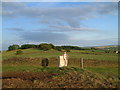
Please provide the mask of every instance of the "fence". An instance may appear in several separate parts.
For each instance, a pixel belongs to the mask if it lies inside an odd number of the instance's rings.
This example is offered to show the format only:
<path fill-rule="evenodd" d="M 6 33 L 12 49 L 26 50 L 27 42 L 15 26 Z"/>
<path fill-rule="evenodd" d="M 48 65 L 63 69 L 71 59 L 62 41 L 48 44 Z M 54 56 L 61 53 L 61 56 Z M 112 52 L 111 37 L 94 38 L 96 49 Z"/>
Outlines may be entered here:
<path fill-rule="evenodd" d="M 80 67 L 81 68 L 95 66 L 108 66 L 108 64 L 112 66 L 113 66 L 117 64 L 117 62 L 111 61 L 107 61 L 103 60 L 105 61 L 97 60 L 90 59 L 78 58 L 80 59 L 73 58 L 69 58 L 68 61 L 68 68 L 69 66 L 72 67 Z M 49 66 L 52 67 L 58 67 L 58 58 L 49 58 Z"/>

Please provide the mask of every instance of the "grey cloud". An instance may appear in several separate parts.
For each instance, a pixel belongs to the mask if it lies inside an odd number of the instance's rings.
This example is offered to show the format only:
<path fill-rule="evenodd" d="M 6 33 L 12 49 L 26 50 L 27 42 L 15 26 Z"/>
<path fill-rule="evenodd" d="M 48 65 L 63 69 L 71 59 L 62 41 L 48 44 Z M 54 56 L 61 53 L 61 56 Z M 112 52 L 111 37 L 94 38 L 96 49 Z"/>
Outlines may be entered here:
<path fill-rule="evenodd" d="M 68 39 L 70 40 L 65 40 L 63 43 L 63 45 L 72 45 L 84 47 L 91 46 L 99 46 L 112 45 L 117 45 L 118 43 L 118 41 L 114 40 L 107 39 L 101 40 L 103 39 L 99 40 L 84 40 L 86 39 L 82 40 L 72 40 Z M 57 45 L 61 44 L 62 43 L 57 43 Z"/>
<path fill-rule="evenodd" d="M 41 42 L 52 42 L 57 43 L 57 42 L 70 38 L 65 34 L 61 33 L 57 33 L 45 32 L 26 32 L 28 33 L 21 34 L 21 38 L 24 40 L 34 41 Z"/>
<path fill-rule="evenodd" d="M 50 26 L 48 27 L 55 28 L 58 30 L 63 30 L 67 31 L 65 30 L 74 31 L 96 31 L 96 29 L 88 28 L 80 28 L 82 27 L 78 28 L 69 26 Z"/>
<path fill-rule="evenodd" d="M 116 8 L 114 8 L 116 4 L 106 4 L 100 5 L 102 4 L 95 6 L 96 5 L 91 6 L 93 5 L 84 5 L 78 6 L 77 4 L 77 7 L 64 7 L 48 8 L 32 7 L 25 6 L 24 7 L 25 3 L 19 3 L 21 4 L 17 3 L 16 5 L 12 5 L 12 3 L 7 3 L 8 4 L 9 4 L 7 7 L 6 3 L 4 4 L 3 5 L 3 16 L 11 17 L 15 17 L 19 16 L 22 17 L 33 18 L 37 20 L 38 20 L 39 23 L 46 24 L 54 24 L 58 25 L 62 24 L 61 25 L 65 23 L 71 26 L 72 27 L 80 27 L 80 21 L 83 20 L 87 19 L 92 17 L 93 18 L 95 14 L 95 13 L 99 13 L 101 14 L 105 13 L 106 14 L 112 12 L 112 10 L 116 10 Z M 9 7 L 13 9 L 15 10 L 9 10 Z M 24 5 L 21 5 L 22 4 Z"/>
<path fill-rule="evenodd" d="M 25 7 L 25 3 L 13 2 L 9 2 L 7 3 L 3 2 L 2 5 L 3 11 L 4 9 L 7 10 L 11 10 L 20 9 Z"/>
<path fill-rule="evenodd" d="M 112 12 L 118 10 L 118 3 L 115 2 L 110 4 L 104 5 L 100 5 L 99 8 L 101 8 L 97 11 L 99 11 L 99 13 L 103 14 L 107 14 Z"/>
<path fill-rule="evenodd" d="M 65 22 L 69 25 L 73 27 L 78 27 L 80 26 L 79 23 L 82 18 L 83 20 L 83 16 L 87 16 L 88 18 L 88 13 L 92 11 L 92 8 L 88 10 L 84 10 L 89 12 L 84 12 L 80 7 L 70 8 L 71 7 L 66 8 L 62 8 L 62 7 L 60 8 L 46 8 L 48 9 L 44 8 L 27 8 L 18 12 L 19 14 L 17 15 L 20 15 L 21 12 L 23 16 L 30 17 L 31 19 L 31 17 L 39 19 L 39 21 L 41 20 L 40 24 L 41 23 L 43 23 L 54 24 L 52 23 L 56 24 L 60 24 L 61 22 Z"/>
<path fill-rule="evenodd" d="M 80 22 L 82 19 L 83 18 L 79 19 L 81 18 L 74 19 L 76 18 L 72 18 L 64 17 L 63 20 L 65 20 L 68 24 L 69 26 L 74 27 L 80 27 Z M 78 20 L 77 21 L 77 19 L 78 19 Z M 60 24 L 59 23 L 59 25 L 60 25 Z"/>
<path fill-rule="evenodd" d="M 17 31 L 24 31 L 24 29 L 20 28 L 6 28 L 6 30 Z"/>

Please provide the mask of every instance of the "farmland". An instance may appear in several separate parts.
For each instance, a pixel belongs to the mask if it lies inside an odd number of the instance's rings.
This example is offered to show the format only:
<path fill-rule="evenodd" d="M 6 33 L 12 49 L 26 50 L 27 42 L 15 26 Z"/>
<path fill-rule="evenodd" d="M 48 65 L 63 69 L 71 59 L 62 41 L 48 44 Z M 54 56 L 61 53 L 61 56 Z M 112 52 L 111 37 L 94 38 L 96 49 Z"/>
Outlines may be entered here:
<path fill-rule="evenodd" d="M 37 49 L 31 49 L 33 48 L 29 49 L 23 49 L 23 54 L 19 55 L 17 55 L 15 54 L 17 50 L 9 51 L 3 51 L 2 53 L 3 63 L 2 71 L 3 69 L 3 88 L 9 88 L 7 87 L 14 88 L 26 88 L 30 87 L 39 88 L 43 88 L 48 87 L 46 88 L 61 87 L 81 88 L 91 88 L 108 87 L 112 88 L 116 87 L 117 88 L 118 87 L 118 83 L 120 80 L 118 72 L 118 54 L 115 53 L 111 51 L 110 53 L 107 53 L 103 50 L 72 50 L 66 54 L 70 55 L 69 56 L 69 60 L 68 67 L 58 68 L 58 56 L 63 54 L 63 52 L 51 49 L 52 50 L 45 51 Z M 49 65 L 47 68 L 43 68 L 41 65 L 41 61 L 43 57 L 45 57 L 49 59 Z M 84 69 L 81 69 L 81 58 L 83 58 L 84 62 Z"/>

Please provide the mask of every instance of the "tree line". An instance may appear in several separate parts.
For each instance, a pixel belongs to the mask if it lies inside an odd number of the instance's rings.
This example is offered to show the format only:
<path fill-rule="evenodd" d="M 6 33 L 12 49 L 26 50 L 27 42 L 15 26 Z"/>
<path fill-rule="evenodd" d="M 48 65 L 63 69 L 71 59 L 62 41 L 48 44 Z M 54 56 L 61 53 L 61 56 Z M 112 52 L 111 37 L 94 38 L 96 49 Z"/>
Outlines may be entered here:
<path fill-rule="evenodd" d="M 46 43 L 42 43 L 38 45 L 32 44 L 24 44 L 20 46 L 20 45 L 15 44 L 11 45 L 8 47 L 8 51 L 20 49 L 23 49 L 34 48 L 46 51 L 52 49 L 59 50 L 57 51 L 62 51 L 62 49 L 67 50 L 65 51 L 70 52 L 70 50 L 93 50 L 97 49 L 93 47 L 91 48 L 84 48 L 76 46 L 56 46 L 50 43 L 51 44 Z"/>

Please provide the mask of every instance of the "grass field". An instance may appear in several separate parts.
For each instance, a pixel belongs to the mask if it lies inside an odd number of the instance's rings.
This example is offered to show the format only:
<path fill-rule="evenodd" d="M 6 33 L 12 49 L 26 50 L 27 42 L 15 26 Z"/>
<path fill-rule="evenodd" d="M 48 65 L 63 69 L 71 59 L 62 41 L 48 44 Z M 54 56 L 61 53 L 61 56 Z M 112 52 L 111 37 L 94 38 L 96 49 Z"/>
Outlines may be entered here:
<path fill-rule="evenodd" d="M 37 72 L 44 72 L 57 73 L 59 71 L 58 64 L 58 56 L 63 54 L 63 52 L 58 51 L 54 50 L 44 51 L 36 49 L 24 49 L 23 52 L 23 54 L 19 55 L 15 55 L 16 51 L 4 51 L 2 52 L 3 64 L 3 68 L 2 66 L 3 73 L 12 72 L 30 72 L 28 73 Z M 96 50 L 92 51 L 88 50 L 71 50 L 71 52 L 68 52 L 69 58 L 68 68 L 61 71 L 62 73 L 65 72 L 70 71 L 68 70 L 72 68 L 70 67 L 74 67 L 76 68 L 75 70 L 81 71 L 81 59 L 79 58 L 83 58 L 84 60 L 84 70 L 89 71 L 96 74 L 97 75 L 106 79 L 107 80 L 112 79 L 111 83 L 112 82 L 114 86 L 117 85 L 117 84 L 120 80 L 118 72 L 118 54 L 112 53 L 105 53 L 105 51 L 101 50 Z M 49 67 L 45 68 L 41 67 L 41 61 L 43 57 L 47 57 L 49 60 Z"/>
<path fill-rule="evenodd" d="M 69 58 L 78 58 L 76 59 L 82 58 L 86 59 L 101 60 L 116 61 L 118 61 L 118 54 L 112 53 L 105 53 L 105 51 L 99 50 L 97 50 L 93 52 L 89 50 L 73 50 L 70 52 L 68 52 Z M 63 52 L 61 52 L 54 50 L 44 51 L 36 49 L 27 49 L 22 51 L 25 53 L 22 55 L 15 55 L 16 51 L 3 51 L 2 56 L 3 60 L 6 59 L 13 57 L 42 57 L 53 58 L 53 57 L 57 58 L 58 56 L 63 54 Z"/>

